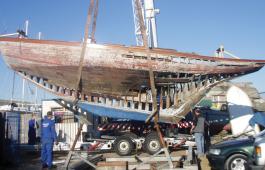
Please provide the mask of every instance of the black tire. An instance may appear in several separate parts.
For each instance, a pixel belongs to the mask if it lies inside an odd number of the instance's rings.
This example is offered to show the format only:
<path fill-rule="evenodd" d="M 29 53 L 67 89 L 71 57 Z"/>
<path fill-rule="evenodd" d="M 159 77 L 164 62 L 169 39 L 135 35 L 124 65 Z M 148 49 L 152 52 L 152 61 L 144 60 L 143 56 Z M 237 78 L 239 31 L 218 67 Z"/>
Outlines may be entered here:
<path fill-rule="evenodd" d="M 160 140 L 157 133 L 153 132 L 152 132 L 148 134 L 145 139 L 144 144 L 143 146 L 145 151 L 150 154 L 152 155 L 156 153 L 161 150 L 162 146 L 161 148 Z"/>
<path fill-rule="evenodd" d="M 245 169 L 246 170 L 247 170 L 247 165 L 248 157 L 242 154 L 235 154 L 233 155 L 232 155 L 226 160 L 225 165 L 225 169 L 228 170 L 233 170 L 236 168 L 234 167 L 239 167 L 239 166 Z"/>
<path fill-rule="evenodd" d="M 114 149 L 117 154 L 121 156 L 124 156 L 131 155 L 132 152 L 134 148 L 134 144 L 131 138 L 125 135 L 121 136 L 120 136 L 115 139 L 114 144 Z"/>

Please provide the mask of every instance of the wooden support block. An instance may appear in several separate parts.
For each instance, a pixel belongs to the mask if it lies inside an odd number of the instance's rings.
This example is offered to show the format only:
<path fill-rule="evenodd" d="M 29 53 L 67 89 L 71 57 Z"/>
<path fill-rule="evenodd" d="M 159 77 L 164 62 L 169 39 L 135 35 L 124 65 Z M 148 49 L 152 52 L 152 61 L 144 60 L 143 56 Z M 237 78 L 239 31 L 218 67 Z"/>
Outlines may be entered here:
<path fill-rule="evenodd" d="M 99 162 L 98 161 L 97 166 L 96 170 L 128 170 L 128 162 L 120 161 L 117 161 L 113 162 Z"/>

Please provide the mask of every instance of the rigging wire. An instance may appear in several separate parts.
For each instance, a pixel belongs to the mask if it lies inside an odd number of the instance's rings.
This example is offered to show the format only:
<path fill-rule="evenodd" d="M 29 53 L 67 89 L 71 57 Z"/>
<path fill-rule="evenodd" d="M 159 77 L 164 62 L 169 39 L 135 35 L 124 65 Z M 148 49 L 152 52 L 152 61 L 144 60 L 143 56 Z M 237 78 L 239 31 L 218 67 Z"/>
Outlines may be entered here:
<path fill-rule="evenodd" d="M 12 71 L 5 65 L 5 67 L 2 67 L 3 71 L 6 74 L 1 74 L 1 80 L 2 80 L 0 84 L 1 93 L 1 97 L 0 98 L 7 99 L 5 100 L 11 101 L 13 102 L 15 97 L 15 93 L 16 87 L 15 89 L 16 81 L 17 77 L 14 74 L 16 73 Z M 0 65 L 2 65 L 2 61 L 0 61 L 1 64 Z M 11 79 L 9 78 L 13 76 L 13 78 Z"/>
<path fill-rule="evenodd" d="M 11 99 L 10 103 L 14 102 L 13 101 L 14 96 L 14 92 L 15 78 L 15 71 L 13 71 L 13 81 L 12 86 Z"/>

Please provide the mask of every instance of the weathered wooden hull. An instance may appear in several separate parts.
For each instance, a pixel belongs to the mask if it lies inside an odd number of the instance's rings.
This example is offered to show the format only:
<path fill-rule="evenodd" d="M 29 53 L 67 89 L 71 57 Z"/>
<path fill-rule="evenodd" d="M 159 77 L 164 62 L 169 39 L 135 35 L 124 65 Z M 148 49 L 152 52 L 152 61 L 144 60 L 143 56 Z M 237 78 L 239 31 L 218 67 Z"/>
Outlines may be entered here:
<path fill-rule="evenodd" d="M 152 100 L 148 91 L 150 89 L 149 76 L 149 71 L 150 67 L 154 71 L 155 81 L 159 103 L 160 121 L 171 123 L 176 123 L 184 117 L 204 96 L 211 88 L 222 82 L 250 73 L 257 71 L 265 65 L 265 60 L 248 60 L 221 58 L 202 56 L 196 54 L 182 53 L 168 49 L 150 49 L 151 61 L 144 47 L 129 47 L 117 45 L 110 45 L 88 44 L 85 55 L 83 64 L 81 82 L 82 88 L 81 92 L 75 89 L 78 81 L 78 71 L 81 53 L 82 43 L 78 42 L 69 42 L 12 38 L 0 38 L 0 51 L 6 62 L 12 69 L 20 73 L 20 75 L 44 89 L 64 98 L 69 98 L 73 100 L 77 94 L 83 102 L 80 104 L 85 108 L 94 106 L 87 109 L 95 114 L 127 119 L 141 120 L 153 113 Z"/>
<path fill-rule="evenodd" d="M 130 95 L 132 91 L 138 91 L 144 87 L 149 87 L 149 76 L 148 72 L 150 65 L 155 73 L 155 80 L 158 85 L 190 82 L 199 75 L 242 74 L 247 74 L 259 70 L 265 64 L 265 60 L 249 60 L 229 59 L 203 56 L 186 53 L 180 53 L 173 50 L 163 49 L 151 49 L 151 55 L 152 59 L 150 64 L 144 48 L 138 47 L 129 47 L 114 45 L 110 45 L 88 44 L 82 72 L 82 92 L 89 94 L 104 94 L 118 96 Z M 42 78 L 49 83 L 65 88 L 74 89 L 77 81 L 77 72 L 79 65 L 82 43 L 53 41 L 12 38 L 0 38 L 0 51 L 6 62 L 12 69 Z"/>

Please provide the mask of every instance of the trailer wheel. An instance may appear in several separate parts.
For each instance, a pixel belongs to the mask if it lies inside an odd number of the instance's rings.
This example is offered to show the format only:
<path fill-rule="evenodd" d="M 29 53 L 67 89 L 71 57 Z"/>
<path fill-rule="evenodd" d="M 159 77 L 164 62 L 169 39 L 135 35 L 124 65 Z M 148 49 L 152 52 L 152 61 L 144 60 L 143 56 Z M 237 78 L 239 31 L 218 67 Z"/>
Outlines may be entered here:
<path fill-rule="evenodd" d="M 117 137 L 114 143 L 114 149 L 117 154 L 121 156 L 126 156 L 131 154 L 134 147 L 134 144 L 131 138 L 125 135 Z"/>
<path fill-rule="evenodd" d="M 156 153 L 161 150 L 161 147 L 160 140 L 157 134 L 153 132 L 151 133 L 149 133 L 146 137 L 144 142 L 144 146 L 143 146 L 145 151 L 152 155 Z"/>

